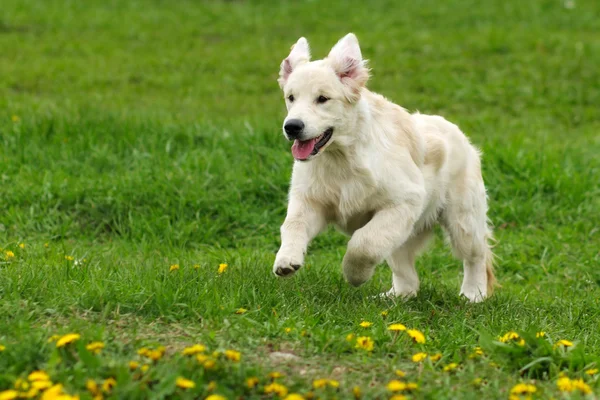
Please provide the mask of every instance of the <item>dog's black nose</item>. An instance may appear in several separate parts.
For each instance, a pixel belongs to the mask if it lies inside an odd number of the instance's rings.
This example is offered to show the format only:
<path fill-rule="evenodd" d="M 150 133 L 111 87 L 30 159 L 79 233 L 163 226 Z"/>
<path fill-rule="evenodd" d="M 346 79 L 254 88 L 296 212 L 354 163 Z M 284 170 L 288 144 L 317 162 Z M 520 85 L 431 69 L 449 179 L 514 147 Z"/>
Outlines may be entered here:
<path fill-rule="evenodd" d="M 285 123 L 284 128 L 285 131 L 289 139 L 297 139 L 302 133 L 304 129 L 304 124 L 301 120 L 297 119 L 290 119 Z"/>

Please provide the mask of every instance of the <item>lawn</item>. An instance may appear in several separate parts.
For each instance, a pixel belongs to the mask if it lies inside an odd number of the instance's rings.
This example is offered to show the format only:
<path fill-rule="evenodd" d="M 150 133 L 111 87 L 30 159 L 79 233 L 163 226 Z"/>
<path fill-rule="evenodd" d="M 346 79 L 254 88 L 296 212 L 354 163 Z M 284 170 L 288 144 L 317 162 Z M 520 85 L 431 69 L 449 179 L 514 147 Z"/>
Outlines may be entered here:
<path fill-rule="evenodd" d="M 302 394 L 302 398 L 385 399 L 391 398 L 496 399 L 516 398 L 575 398 L 600 392 L 600 272 L 600 5 L 595 0 L 537 1 L 376 1 L 318 2 L 107 0 L 66 1 L 3 0 L 0 22 L 0 400 L 19 395 L 53 400 L 59 391 L 85 399 L 116 398 L 286 398 L 285 392 Z M 406 302 L 372 298 L 390 287 L 392 273 L 382 265 L 369 283 L 357 289 L 343 282 L 340 266 L 347 238 L 331 229 L 311 244 L 306 267 L 290 280 L 277 280 L 271 272 L 285 211 L 292 157 L 280 130 L 285 107 L 276 81 L 280 63 L 299 36 L 307 36 L 316 58 L 324 57 L 335 41 L 351 30 L 357 34 L 373 71 L 369 87 L 410 110 L 442 115 L 459 125 L 484 153 L 483 169 L 490 200 L 490 218 L 495 227 L 499 287 L 492 299 L 473 305 L 458 297 L 462 267 L 445 246 L 442 233 L 417 263 L 423 287 L 417 297 Z M 387 329 L 397 323 L 425 335 L 418 343 L 405 331 Z M 414 354 L 427 353 L 415 363 Z"/>

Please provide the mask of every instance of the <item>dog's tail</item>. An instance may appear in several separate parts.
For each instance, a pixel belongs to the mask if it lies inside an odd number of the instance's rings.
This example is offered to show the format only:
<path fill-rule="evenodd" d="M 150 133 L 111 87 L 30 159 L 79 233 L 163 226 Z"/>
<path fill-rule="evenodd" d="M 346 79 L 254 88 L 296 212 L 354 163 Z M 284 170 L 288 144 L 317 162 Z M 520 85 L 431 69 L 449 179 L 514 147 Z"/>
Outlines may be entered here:
<path fill-rule="evenodd" d="M 488 297 L 492 295 L 494 291 L 495 287 L 500 286 L 498 283 L 494 273 L 494 266 L 496 257 L 492 250 L 495 240 L 490 229 L 488 234 L 486 236 L 486 248 L 485 261 L 487 281 L 487 295 Z"/>

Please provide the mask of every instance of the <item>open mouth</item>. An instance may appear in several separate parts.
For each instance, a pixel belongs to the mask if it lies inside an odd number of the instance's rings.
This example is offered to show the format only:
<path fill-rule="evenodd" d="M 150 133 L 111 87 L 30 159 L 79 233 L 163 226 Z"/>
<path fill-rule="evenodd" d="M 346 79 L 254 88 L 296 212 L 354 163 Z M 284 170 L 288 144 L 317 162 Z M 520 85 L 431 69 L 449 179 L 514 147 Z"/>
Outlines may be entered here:
<path fill-rule="evenodd" d="M 296 139 L 292 147 L 292 153 L 295 159 L 301 161 L 306 161 L 311 157 L 318 154 L 321 149 L 329 142 L 332 136 L 333 132 L 333 128 L 329 128 L 320 135 L 314 138 L 305 141 L 301 141 Z"/>

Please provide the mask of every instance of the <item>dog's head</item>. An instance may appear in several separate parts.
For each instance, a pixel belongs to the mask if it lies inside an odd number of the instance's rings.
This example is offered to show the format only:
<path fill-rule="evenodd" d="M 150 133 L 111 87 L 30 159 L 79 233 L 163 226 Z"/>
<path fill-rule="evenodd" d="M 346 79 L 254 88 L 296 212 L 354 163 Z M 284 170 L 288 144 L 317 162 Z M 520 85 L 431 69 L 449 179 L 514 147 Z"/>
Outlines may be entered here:
<path fill-rule="evenodd" d="M 340 40 L 332 49 L 326 59 L 311 62 L 309 45 L 305 38 L 300 38 L 292 48 L 288 57 L 283 60 L 280 69 L 279 83 L 283 91 L 288 112 L 283 127 L 285 137 L 289 140 L 293 140 L 292 153 L 296 160 L 306 161 L 316 156 L 334 142 L 341 145 L 348 140 L 347 135 L 352 122 L 356 119 L 355 109 L 361 97 L 361 91 L 369 78 L 369 71 L 362 57 L 358 41 L 355 35 L 351 33 Z"/>

